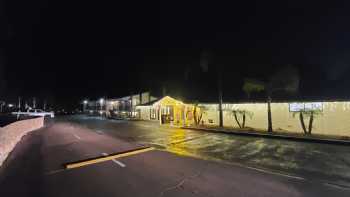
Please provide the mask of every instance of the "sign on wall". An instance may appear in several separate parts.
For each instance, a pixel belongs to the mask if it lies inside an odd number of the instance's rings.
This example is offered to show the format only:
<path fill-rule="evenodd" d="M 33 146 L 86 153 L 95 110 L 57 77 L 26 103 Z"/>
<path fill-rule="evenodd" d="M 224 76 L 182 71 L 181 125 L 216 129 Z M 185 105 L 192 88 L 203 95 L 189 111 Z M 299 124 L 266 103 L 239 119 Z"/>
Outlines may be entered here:
<path fill-rule="evenodd" d="M 307 103 L 289 103 L 289 111 L 292 112 L 306 111 L 317 110 L 322 111 L 323 109 L 323 103 L 321 102 L 311 102 Z"/>
<path fill-rule="evenodd" d="M 304 107 L 304 103 L 289 103 L 289 111 L 292 112 L 296 112 L 304 110 L 305 106 Z"/>

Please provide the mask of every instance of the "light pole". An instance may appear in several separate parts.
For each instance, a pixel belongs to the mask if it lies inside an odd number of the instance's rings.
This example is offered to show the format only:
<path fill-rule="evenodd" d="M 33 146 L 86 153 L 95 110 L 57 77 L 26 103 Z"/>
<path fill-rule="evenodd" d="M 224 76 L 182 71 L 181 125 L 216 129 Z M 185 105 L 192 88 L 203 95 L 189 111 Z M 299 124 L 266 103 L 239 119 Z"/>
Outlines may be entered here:
<path fill-rule="evenodd" d="M 4 100 L 3 102 L 2 100 L 0 106 L 1 106 L 1 110 L 0 108 L 1 114 L 3 111 L 3 107 L 5 104 Z"/>
<path fill-rule="evenodd" d="M 85 99 L 83 102 L 83 111 L 85 114 L 86 110 L 86 106 L 88 103 L 87 99 L 86 101 Z"/>
<path fill-rule="evenodd" d="M 103 110 L 102 112 L 103 108 L 104 98 L 102 98 L 99 100 L 100 104 L 100 111 L 101 117 L 103 114 Z"/>
<path fill-rule="evenodd" d="M 21 110 L 20 111 L 21 108 L 21 97 L 18 97 L 18 108 L 20 112 Z"/>
<path fill-rule="evenodd" d="M 36 106 L 36 99 L 37 98 L 33 97 L 33 107 L 35 110 Z"/>
<path fill-rule="evenodd" d="M 21 110 L 21 97 L 18 97 L 18 107 L 17 120 L 19 119 L 20 115 L 20 113 L 19 113 Z"/>
<path fill-rule="evenodd" d="M 44 111 L 46 111 L 46 107 L 47 103 L 45 99 L 44 101 L 43 108 Z"/>

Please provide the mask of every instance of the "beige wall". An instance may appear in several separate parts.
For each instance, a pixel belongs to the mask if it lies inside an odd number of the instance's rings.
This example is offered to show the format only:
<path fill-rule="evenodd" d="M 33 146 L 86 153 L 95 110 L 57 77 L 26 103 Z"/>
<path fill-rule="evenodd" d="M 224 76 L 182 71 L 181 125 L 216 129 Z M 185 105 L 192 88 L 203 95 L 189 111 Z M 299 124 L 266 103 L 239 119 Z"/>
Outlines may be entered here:
<path fill-rule="evenodd" d="M 350 102 L 323 102 L 323 111 L 321 115 L 317 115 L 314 120 L 312 133 L 317 134 L 333 135 L 344 136 L 350 136 L 350 120 L 349 122 L 350 114 Z M 293 114 L 289 110 L 289 104 L 287 103 L 272 104 L 272 115 L 273 125 L 274 129 L 282 129 L 288 131 L 303 133 L 301 128 L 300 123 L 298 116 L 293 117 Z M 308 118 L 306 122 L 308 124 Z"/>
<path fill-rule="evenodd" d="M 219 123 L 219 117 L 218 104 L 199 104 L 199 107 L 204 106 L 206 110 L 203 114 L 203 115 L 202 119 L 205 125 L 218 125 Z M 213 122 L 214 123 L 210 123 L 209 120 L 212 120 Z"/>
<path fill-rule="evenodd" d="M 317 115 L 314 119 L 313 128 L 312 133 L 317 134 L 344 136 L 350 136 L 350 102 L 323 102 L 323 111 L 321 115 Z M 246 117 L 246 126 L 252 128 L 266 130 L 267 128 L 267 103 L 255 103 L 253 104 L 223 104 L 224 126 L 227 127 L 238 127 L 231 112 L 234 109 L 248 110 L 253 113 L 253 118 Z M 281 131 L 303 133 L 298 116 L 293 117 L 293 113 L 289 111 L 289 103 L 272 103 L 271 108 L 273 125 L 273 129 Z M 214 124 L 218 125 L 219 114 L 217 105 L 204 105 L 207 106 L 216 106 L 210 108 L 203 117 L 204 123 L 208 125 L 208 119 L 215 119 Z M 308 126 L 308 117 L 305 122 Z"/>
<path fill-rule="evenodd" d="M 3 162 L 4 162 L 8 155 L 13 149 L 17 143 L 21 140 L 21 138 L 29 132 L 40 128 L 44 126 L 44 120 L 43 116 L 38 118 L 30 119 L 18 121 L 15 122 L 0 128 L 0 166 L 1 166 Z"/>
<path fill-rule="evenodd" d="M 319 134 L 343 136 L 350 136 L 350 102 L 323 102 L 323 111 L 321 115 L 317 115 L 314 119 L 312 134 Z M 224 126 L 227 127 L 238 128 L 231 111 L 234 109 L 246 110 L 252 112 L 253 114 L 252 118 L 246 117 L 246 127 L 253 128 L 259 130 L 267 130 L 267 103 L 247 103 L 245 104 L 223 104 Z M 277 131 L 303 133 L 298 116 L 293 117 L 293 113 L 289 111 L 289 103 L 272 103 L 271 106 L 273 129 Z M 207 109 L 202 118 L 205 125 L 210 125 L 214 126 L 219 124 L 219 119 L 218 104 L 201 104 L 198 106 L 203 106 Z M 150 106 L 140 108 L 142 119 L 149 120 L 149 111 L 151 107 Z M 305 118 L 306 127 L 308 125 L 308 118 Z M 213 121 L 213 123 L 209 123 L 209 119 Z"/>
<path fill-rule="evenodd" d="M 238 110 L 236 109 L 244 110 L 248 110 L 246 111 L 252 112 L 252 117 L 247 116 L 246 119 L 246 127 L 250 127 L 253 128 L 266 130 L 267 126 L 267 104 L 263 103 L 251 103 L 249 104 L 223 104 L 223 117 L 224 115 L 223 122 L 225 127 L 237 127 L 238 129 L 238 126 L 232 115 L 232 110 Z"/>

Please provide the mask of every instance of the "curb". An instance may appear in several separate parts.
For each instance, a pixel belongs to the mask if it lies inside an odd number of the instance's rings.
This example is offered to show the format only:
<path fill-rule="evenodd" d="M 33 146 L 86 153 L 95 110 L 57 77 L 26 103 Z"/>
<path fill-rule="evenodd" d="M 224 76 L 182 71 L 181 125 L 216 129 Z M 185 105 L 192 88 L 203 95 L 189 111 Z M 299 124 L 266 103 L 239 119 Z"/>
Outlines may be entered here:
<path fill-rule="evenodd" d="M 262 137 L 276 139 L 290 140 L 297 141 L 305 142 L 320 143 L 327 144 L 346 145 L 350 145 L 350 140 L 340 140 L 332 139 L 312 138 L 300 137 L 277 134 L 259 133 L 248 132 L 234 131 L 228 131 L 217 129 L 200 128 L 192 127 L 180 127 L 183 129 L 187 129 L 198 130 L 207 132 L 220 133 L 226 134 L 237 135 L 255 137 Z"/>

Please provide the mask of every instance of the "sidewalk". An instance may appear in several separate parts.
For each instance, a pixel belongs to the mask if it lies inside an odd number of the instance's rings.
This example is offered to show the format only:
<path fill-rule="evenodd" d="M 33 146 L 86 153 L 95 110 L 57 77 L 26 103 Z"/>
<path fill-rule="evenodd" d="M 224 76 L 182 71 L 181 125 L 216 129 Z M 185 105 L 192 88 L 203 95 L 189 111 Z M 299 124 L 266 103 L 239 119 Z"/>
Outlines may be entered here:
<path fill-rule="evenodd" d="M 277 132 L 275 131 L 271 133 L 269 133 L 266 131 L 243 130 L 241 130 L 230 128 L 208 127 L 205 127 L 186 126 L 181 128 L 185 129 L 202 130 L 200 131 L 219 133 L 247 136 L 255 137 L 259 137 L 272 138 L 289 140 L 300 141 L 318 143 L 334 144 L 343 145 L 350 145 L 350 136 L 349 138 L 340 136 L 336 136 L 316 135 L 317 134 L 308 135 L 293 133 Z"/>

